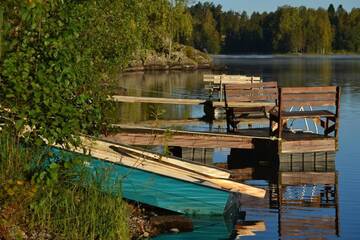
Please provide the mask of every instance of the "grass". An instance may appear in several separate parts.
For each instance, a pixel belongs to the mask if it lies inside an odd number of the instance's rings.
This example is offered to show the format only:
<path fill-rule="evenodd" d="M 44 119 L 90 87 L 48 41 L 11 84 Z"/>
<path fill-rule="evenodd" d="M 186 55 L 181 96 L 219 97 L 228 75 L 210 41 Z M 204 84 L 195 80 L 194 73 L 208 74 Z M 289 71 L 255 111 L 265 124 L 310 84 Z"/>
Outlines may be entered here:
<path fill-rule="evenodd" d="M 99 175 L 90 174 L 84 163 L 90 159 L 82 157 L 74 157 L 66 161 L 60 158 L 55 162 L 44 164 L 45 159 L 52 155 L 46 147 L 38 148 L 31 146 L 26 147 L 10 134 L 6 132 L 0 132 L 0 239 L 22 239 L 26 238 L 39 239 L 130 239 L 127 222 L 128 222 L 128 210 L 119 193 L 108 193 L 103 190 L 103 183 L 107 181 L 108 175 L 105 170 Z M 113 187 L 119 187 L 120 181 L 115 181 Z"/>

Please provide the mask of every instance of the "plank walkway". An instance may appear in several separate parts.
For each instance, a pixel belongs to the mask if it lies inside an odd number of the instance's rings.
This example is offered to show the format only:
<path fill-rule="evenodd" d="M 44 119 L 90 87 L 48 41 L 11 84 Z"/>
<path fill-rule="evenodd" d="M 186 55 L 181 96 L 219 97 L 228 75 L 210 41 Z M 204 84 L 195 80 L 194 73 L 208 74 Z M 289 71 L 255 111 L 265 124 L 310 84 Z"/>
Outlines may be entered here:
<path fill-rule="evenodd" d="M 277 144 L 279 148 L 279 153 L 291 153 L 314 152 L 332 152 L 336 150 L 336 139 L 333 137 L 328 137 L 321 135 L 310 133 L 300 133 L 284 132 L 283 139 L 279 139 L 269 136 L 269 130 L 265 128 L 241 129 L 234 133 L 208 132 L 183 131 L 179 130 L 144 127 L 136 127 L 132 125 L 114 124 L 112 125 L 117 131 L 102 137 L 103 139 L 120 143 L 132 145 L 141 145 L 154 146 L 161 145 L 194 148 L 227 148 L 250 149 L 255 149 L 259 142 L 263 147 L 264 144 L 276 147 Z"/>
<path fill-rule="evenodd" d="M 187 105 L 202 105 L 209 104 L 213 106 L 214 107 L 225 107 L 225 102 L 221 101 L 211 101 L 203 99 L 191 99 L 169 98 L 146 97 L 145 97 L 115 95 L 109 98 L 110 101 L 118 102 L 131 103 L 143 103 L 164 104 Z M 242 102 L 228 102 L 228 106 L 231 107 L 258 107 L 263 106 L 265 105 L 270 107 L 276 105 L 272 103 L 261 103 L 252 102 L 254 103 L 248 102 L 250 103 Z"/>
<path fill-rule="evenodd" d="M 250 135 L 245 135 L 220 133 L 198 132 L 185 131 L 164 129 L 156 128 L 136 127 L 124 125 L 112 125 L 118 127 L 117 132 L 107 136 L 103 136 L 102 139 L 132 145 L 147 145 L 151 146 L 162 145 L 195 148 L 237 148 L 254 149 L 254 138 L 270 140 L 270 138 L 263 135 L 263 131 L 254 132 Z"/>

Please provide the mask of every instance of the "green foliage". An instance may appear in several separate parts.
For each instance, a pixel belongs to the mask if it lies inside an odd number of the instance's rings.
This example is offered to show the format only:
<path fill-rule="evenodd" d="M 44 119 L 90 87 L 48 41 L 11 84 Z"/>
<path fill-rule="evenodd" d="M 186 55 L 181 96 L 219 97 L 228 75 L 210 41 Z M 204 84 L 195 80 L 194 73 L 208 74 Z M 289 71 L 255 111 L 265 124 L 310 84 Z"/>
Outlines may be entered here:
<path fill-rule="evenodd" d="M 16 129 L 19 133 L 23 133 L 26 125 L 28 129 L 24 135 L 28 140 L 40 142 L 41 138 L 45 138 L 51 143 L 68 143 L 77 144 L 78 140 L 76 136 L 80 133 L 95 134 L 101 129 L 103 121 L 101 109 L 105 102 L 107 91 L 100 85 L 109 79 L 108 75 L 115 69 L 120 69 L 125 66 L 133 51 L 141 42 L 141 33 L 137 33 L 136 28 L 140 21 L 135 9 L 138 4 L 133 4 L 133 0 L 121 1 L 63 1 L 59 0 L 37 1 L 6 0 L 4 4 L 4 33 L 3 56 L 0 62 L 0 103 L 2 108 L 10 109 L 5 116 L 14 120 Z"/>
<path fill-rule="evenodd" d="M 302 52 L 304 45 L 303 20 L 303 16 L 301 16 L 301 11 L 299 8 L 289 7 L 285 6 L 278 9 L 276 13 L 277 17 L 276 22 L 277 20 L 277 28 L 274 33 L 273 47 L 276 51 L 283 52 Z"/>
<path fill-rule="evenodd" d="M 85 157 L 61 158 L 47 164 L 42 164 L 47 157 L 55 157 L 48 152 L 48 148 L 36 151 L 31 147 L 26 147 L 10 134 L 2 131 L 0 137 L 1 156 L 0 161 L 0 239 L 23 239 L 25 235 L 37 239 L 130 239 L 127 222 L 128 218 L 128 209 L 122 200 L 120 192 L 106 193 L 103 189 L 104 184 L 109 182 L 108 169 L 99 169 L 99 173 L 94 174 L 85 166 L 89 159 Z M 114 184 L 108 188 L 121 190 L 120 181 L 111 179 Z"/>
<path fill-rule="evenodd" d="M 213 13 L 209 7 L 204 7 L 199 3 L 191 8 L 191 12 L 194 20 L 193 25 L 194 32 L 193 33 L 193 44 L 195 48 L 206 51 L 210 53 L 219 53 L 221 44 L 221 38 L 220 34 L 216 28 L 216 22 Z"/>
<path fill-rule="evenodd" d="M 32 180 L 39 190 L 30 205 L 31 217 L 31 221 L 30 228 L 34 230 L 39 229 L 43 229 L 52 236 L 60 236 L 65 239 L 129 239 L 127 224 L 128 213 L 119 192 L 114 192 L 110 194 L 103 191 L 103 183 L 107 182 L 108 177 L 106 173 L 106 169 L 100 169 L 104 171 L 101 175 L 93 175 L 86 167 L 87 159 L 78 158 L 74 158 L 67 161 L 53 162 L 43 169 L 34 174 Z M 121 182 L 116 180 L 110 189 L 121 189 Z"/>
<path fill-rule="evenodd" d="M 210 2 L 198 3 L 190 7 L 190 11 L 192 15 L 194 28 L 192 39 L 195 47 L 201 49 L 205 49 L 213 53 L 219 50 L 218 44 L 220 44 L 220 52 L 229 54 L 242 53 L 311 53 L 326 54 L 335 51 L 359 52 L 360 41 L 359 12 L 359 8 L 355 8 L 349 13 L 340 5 L 335 12 L 335 7 L 331 4 L 327 11 L 321 8 L 317 9 L 302 7 L 293 7 L 287 6 L 279 7 L 275 12 L 253 13 L 249 18 L 246 12 L 241 13 L 232 11 L 223 11 L 221 5 L 216 6 Z M 206 16 L 206 12 L 211 12 L 212 17 Z M 214 51 L 213 46 L 216 46 Z"/>

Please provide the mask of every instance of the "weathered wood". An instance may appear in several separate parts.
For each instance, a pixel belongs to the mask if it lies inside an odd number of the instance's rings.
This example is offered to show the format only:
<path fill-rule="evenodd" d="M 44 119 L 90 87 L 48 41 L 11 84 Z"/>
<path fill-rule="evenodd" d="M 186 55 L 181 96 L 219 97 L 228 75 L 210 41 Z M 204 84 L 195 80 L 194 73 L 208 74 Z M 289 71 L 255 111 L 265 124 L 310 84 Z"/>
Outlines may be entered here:
<path fill-rule="evenodd" d="M 273 102 L 244 102 L 228 101 L 225 105 L 225 102 L 213 102 L 213 106 L 216 107 L 225 107 L 227 104 L 227 107 L 274 107 L 276 104 Z"/>
<path fill-rule="evenodd" d="M 300 94 L 312 92 L 313 93 L 325 93 L 323 92 L 330 93 L 336 93 L 337 91 L 337 87 L 335 86 L 322 86 L 320 87 L 286 87 L 282 88 L 282 93 L 285 94 Z"/>
<path fill-rule="evenodd" d="M 325 138 L 323 139 L 310 139 L 294 141 L 289 141 L 283 140 L 279 142 L 280 148 L 280 153 L 291 153 L 312 152 L 319 152 L 334 151 L 336 148 L 336 142 L 334 138 Z"/>
<path fill-rule="evenodd" d="M 287 112 L 283 112 L 283 114 L 282 114 L 284 118 L 293 118 L 291 119 L 303 118 L 322 117 L 335 117 L 335 114 L 327 110 L 316 110 L 312 111 L 301 111 Z"/>
<path fill-rule="evenodd" d="M 255 89 L 265 89 L 270 88 L 268 89 L 274 88 L 276 89 L 278 85 L 277 86 L 277 82 L 272 81 L 270 82 L 264 82 L 252 83 L 234 84 L 224 84 L 230 89 L 238 90 Z"/>
<path fill-rule="evenodd" d="M 250 149 L 255 148 L 251 138 L 242 138 L 238 136 L 216 136 L 216 133 L 212 136 L 199 134 L 185 134 L 177 133 L 173 136 L 165 135 L 165 131 L 162 133 L 155 133 L 145 132 L 131 133 L 121 132 L 102 137 L 104 139 L 117 142 L 122 143 L 133 145 L 147 145 L 152 146 L 161 145 L 174 146 L 198 148 L 219 148 L 223 147 L 230 148 L 241 148 Z"/>
<path fill-rule="evenodd" d="M 307 87 L 285 88 L 279 88 L 279 108 L 270 112 L 270 134 L 282 138 L 284 126 L 285 128 L 289 119 L 314 119 L 316 124 L 324 127 L 324 135 L 327 136 L 334 131 L 334 137 L 337 138 L 338 118 L 339 108 L 340 88 L 333 86 L 328 86 L 324 87 Z M 323 151 L 333 151 L 333 142 L 329 140 L 324 140 L 322 141 L 316 140 L 313 146 L 305 146 L 305 143 L 299 142 L 306 153 L 311 148 L 313 148 L 312 152 Z M 296 143 L 292 142 L 282 141 L 279 145 L 279 152 L 295 151 Z M 315 107 L 316 110 L 307 111 L 303 111 L 292 107 Z M 335 107 L 335 112 L 329 111 L 328 107 Z M 274 123 L 278 124 L 274 131 Z M 325 142 L 329 142 L 329 146 L 325 146 Z M 330 121 L 332 121 L 334 125 L 330 126 Z M 288 150 L 282 150 L 283 146 Z M 327 118 L 324 120 L 320 119 L 322 118 Z"/>
<path fill-rule="evenodd" d="M 150 160 L 140 156 L 136 157 L 132 156 L 131 159 L 137 159 L 139 162 L 131 166 L 136 167 L 149 163 L 154 163 L 160 167 L 158 168 L 163 168 L 168 169 L 166 176 L 182 179 L 186 178 L 186 182 L 192 179 L 196 179 L 193 182 L 203 181 L 208 183 L 212 186 L 216 186 L 222 189 L 228 190 L 228 191 L 241 193 L 260 198 L 265 198 L 266 190 L 254 187 L 244 184 L 232 181 L 227 179 L 217 178 L 211 176 L 207 176 L 200 169 L 196 169 L 197 167 L 202 166 L 202 168 L 211 168 L 205 166 L 190 162 L 179 164 L 176 160 L 172 159 L 170 164 L 170 158 L 163 162 L 158 160 L 163 158 L 163 156 L 157 157 L 157 161 Z M 82 137 L 83 144 L 83 148 L 88 148 L 93 156 L 93 154 L 101 159 L 123 163 L 121 160 L 125 155 L 119 153 L 113 150 L 112 147 L 121 148 L 125 148 L 131 151 L 131 147 L 125 147 L 119 144 L 96 140 Z M 135 152 L 145 153 L 149 154 L 153 157 L 156 153 L 148 153 L 147 151 L 134 149 Z M 219 172 L 227 172 L 220 170 L 215 170 Z M 118 157 L 121 157 L 119 162 Z M 158 172 L 152 169 L 151 171 Z M 193 165 L 192 169 L 190 165 Z"/>
<path fill-rule="evenodd" d="M 283 100 L 294 101 L 301 101 L 308 98 L 311 99 L 317 100 L 318 101 L 322 100 L 323 101 L 333 101 L 333 103 L 336 99 L 336 93 L 326 93 L 328 92 L 321 93 L 307 92 L 309 93 L 291 94 L 283 94 Z"/>
<path fill-rule="evenodd" d="M 252 112 L 257 112 L 261 114 L 263 118 L 267 118 L 267 112 L 270 108 L 268 104 L 276 105 L 277 97 L 277 82 L 261 82 L 263 83 L 237 84 L 239 85 L 227 84 L 224 85 L 224 93 L 226 106 L 226 110 L 227 128 L 229 132 L 230 130 L 237 131 L 237 126 L 241 120 L 247 113 Z M 249 106 L 252 109 L 246 109 L 246 107 L 239 108 L 228 105 L 229 102 L 257 103 L 257 109 L 252 108 Z"/>
<path fill-rule="evenodd" d="M 286 185 L 292 185 L 313 184 L 335 184 L 336 182 L 336 172 L 281 172 L 279 173 L 280 177 L 280 180 L 281 184 Z"/>
<path fill-rule="evenodd" d="M 202 105 L 206 104 L 209 100 L 199 99 L 187 99 L 165 98 L 143 97 L 142 97 L 113 95 L 115 96 L 113 96 L 108 98 L 108 100 L 116 102 L 139 103 L 143 103 L 164 104 L 168 104 L 189 105 Z M 230 101 L 229 103 L 228 101 L 228 106 L 235 107 L 241 107 L 266 106 L 274 106 L 274 103 L 250 103 L 244 102 L 240 103 L 232 101 Z M 225 102 L 215 101 L 213 101 L 212 104 L 213 107 L 225 107 Z"/>
<path fill-rule="evenodd" d="M 227 94 L 227 98 L 230 99 L 231 99 L 232 102 L 249 102 L 260 101 L 258 102 L 264 101 L 265 103 L 268 101 L 275 101 L 273 100 L 277 99 L 277 95 L 241 95 L 234 93 L 236 94 L 230 95 Z M 275 103 L 274 104 L 275 106 Z"/>
<path fill-rule="evenodd" d="M 139 103 L 150 103 L 167 104 L 171 104 L 190 105 L 199 105 L 203 104 L 207 101 L 206 100 L 196 99 L 187 99 L 167 98 L 146 97 L 129 96 L 125 96 L 115 95 L 108 99 L 110 100 L 118 102 Z"/>
<path fill-rule="evenodd" d="M 320 107 L 329 107 L 336 106 L 335 102 L 333 101 L 320 101 L 314 100 L 304 99 L 301 101 L 288 101 L 284 102 L 281 109 L 284 110 L 291 107 L 309 107 L 307 106 L 315 107 L 313 106 Z"/>
<path fill-rule="evenodd" d="M 223 178 L 228 178 L 230 177 L 230 173 L 228 171 L 219 169 L 214 167 L 203 165 L 192 162 L 187 161 L 183 159 L 178 159 L 174 157 L 165 156 L 157 153 L 155 153 L 145 150 L 118 144 L 116 144 L 115 148 L 126 151 L 126 153 L 130 154 L 131 153 L 138 154 L 142 156 L 148 157 L 158 162 L 162 162 L 170 164 L 186 169 L 186 170 L 195 171 L 201 172 L 202 174 L 207 175 L 212 177 Z"/>
<path fill-rule="evenodd" d="M 232 83 L 236 84 L 238 83 L 240 84 L 248 82 L 260 82 L 262 78 L 253 76 L 235 75 L 221 75 L 205 74 L 203 77 L 203 81 L 206 82 L 210 82 L 215 84 L 226 83 Z"/>

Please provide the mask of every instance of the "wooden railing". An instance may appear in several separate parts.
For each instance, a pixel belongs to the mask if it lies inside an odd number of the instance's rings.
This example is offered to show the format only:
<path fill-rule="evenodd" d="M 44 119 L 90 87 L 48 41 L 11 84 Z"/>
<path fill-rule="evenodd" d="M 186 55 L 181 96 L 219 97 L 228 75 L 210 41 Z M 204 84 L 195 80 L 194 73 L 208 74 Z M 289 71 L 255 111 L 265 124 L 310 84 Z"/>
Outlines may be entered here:
<path fill-rule="evenodd" d="M 287 127 L 287 123 L 289 119 L 312 119 L 324 128 L 324 133 L 326 136 L 333 132 L 335 137 L 337 137 L 338 133 L 340 98 L 340 88 L 335 86 L 328 86 L 324 87 L 301 87 L 279 88 L 279 101 L 277 109 L 270 112 L 270 133 L 282 139 L 284 128 Z M 328 109 L 331 107 L 335 108 L 334 110 Z M 304 110 L 308 108 L 311 110 Z"/>
<path fill-rule="evenodd" d="M 228 129 L 236 130 L 241 118 L 243 118 L 254 113 L 260 113 L 263 117 L 267 117 L 267 112 L 275 106 L 278 98 L 278 93 L 277 82 L 257 82 L 259 83 L 236 84 L 225 84 L 224 87 L 225 104 L 227 119 L 227 125 Z M 256 106 L 252 107 L 230 107 L 228 102 L 256 103 Z"/>

